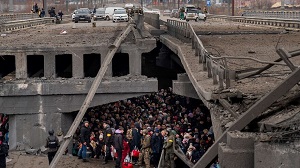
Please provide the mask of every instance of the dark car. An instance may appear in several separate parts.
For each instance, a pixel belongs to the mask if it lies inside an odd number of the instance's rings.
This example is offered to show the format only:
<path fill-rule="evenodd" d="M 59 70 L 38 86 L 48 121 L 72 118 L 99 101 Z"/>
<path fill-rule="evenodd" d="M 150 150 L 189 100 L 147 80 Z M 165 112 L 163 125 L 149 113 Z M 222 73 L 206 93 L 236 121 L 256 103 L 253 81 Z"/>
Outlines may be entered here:
<path fill-rule="evenodd" d="M 174 17 L 175 18 L 179 18 L 179 10 L 177 9 L 173 9 L 171 12 L 170 17 L 173 18 Z"/>
<path fill-rule="evenodd" d="M 101 19 L 103 19 L 104 21 L 105 17 L 105 8 L 100 8 L 96 9 L 96 12 L 95 12 L 93 17 L 94 21 Z"/>
<path fill-rule="evenodd" d="M 75 20 L 74 18 L 75 23 L 78 23 L 80 21 L 86 21 L 91 22 L 91 15 L 90 10 L 86 8 L 86 9 L 84 8 L 82 9 L 78 9 L 75 14 Z"/>

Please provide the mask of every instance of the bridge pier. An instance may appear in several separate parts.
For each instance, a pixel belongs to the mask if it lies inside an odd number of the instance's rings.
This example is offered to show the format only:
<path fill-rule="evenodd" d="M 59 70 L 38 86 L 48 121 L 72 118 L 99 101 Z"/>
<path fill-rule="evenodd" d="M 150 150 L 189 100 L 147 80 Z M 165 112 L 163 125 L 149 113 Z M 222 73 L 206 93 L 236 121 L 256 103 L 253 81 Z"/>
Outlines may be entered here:
<path fill-rule="evenodd" d="M 16 79 L 26 79 L 27 77 L 27 57 L 26 59 L 27 55 L 23 52 L 19 52 L 21 53 L 17 53 L 15 58 L 16 60 Z"/>
<path fill-rule="evenodd" d="M 51 79 L 55 78 L 56 74 L 55 76 L 55 55 L 52 53 L 48 53 L 50 52 L 44 54 L 44 77 L 48 79 L 50 78 Z"/>
<path fill-rule="evenodd" d="M 141 60 L 142 56 L 142 54 L 139 50 L 135 50 L 131 49 L 130 50 L 126 50 L 125 53 L 128 53 L 129 57 L 129 73 L 132 75 L 141 75 L 142 69 L 142 64 L 141 66 L 142 58 Z"/>
<path fill-rule="evenodd" d="M 108 66 L 107 70 L 105 74 L 105 76 L 110 77 L 113 75 L 112 66 L 112 61 Z M 108 51 L 109 50 L 103 50 L 100 52 L 101 56 L 101 64 L 104 62 L 105 56 Z"/>
<path fill-rule="evenodd" d="M 54 112 L 52 113 L 41 113 L 39 114 L 33 114 L 13 115 L 9 115 L 10 146 L 10 149 L 14 149 L 21 150 L 31 148 L 38 148 L 45 145 L 45 141 L 48 135 L 48 131 L 52 128 L 55 132 L 55 134 L 61 131 L 66 133 L 67 129 L 65 129 L 70 127 L 73 120 L 74 119 L 67 114 Z"/>
<path fill-rule="evenodd" d="M 72 56 L 72 74 L 73 78 L 83 78 L 84 76 L 84 63 L 83 59 L 84 61 L 83 53 L 81 52 L 76 52 L 78 53 L 73 53 Z"/>

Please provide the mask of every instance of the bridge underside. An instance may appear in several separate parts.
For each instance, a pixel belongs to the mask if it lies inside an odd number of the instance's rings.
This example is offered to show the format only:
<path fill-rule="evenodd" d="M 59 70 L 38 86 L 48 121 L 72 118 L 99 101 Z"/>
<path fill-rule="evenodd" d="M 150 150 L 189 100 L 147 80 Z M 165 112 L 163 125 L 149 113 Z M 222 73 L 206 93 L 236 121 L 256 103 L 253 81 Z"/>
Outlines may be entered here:
<path fill-rule="evenodd" d="M 10 137 L 10 149 L 23 149 L 27 147 L 39 148 L 44 145 L 48 130 L 52 128 L 56 132 L 60 130 L 66 134 L 74 119 L 74 112 L 79 110 L 92 84 L 93 80 L 103 63 L 111 45 L 109 43 L 98 43 L 91 45 L 50 46 L 48 45 L 34 47 L 28 46 L 0 47 L 0 56 L 4 59 L 0 59 L 0 98 L 0 111 L 9 115 L 10 119 L 9 125 Z M 95 106 L 134 97 L 158 91 L 158 83 L 157 79 L 142 76 L 142 54 L 150 52 L 156 47 L 156 40 L 153 38 L 139 38 L 135 28 L 126 40 L 122 43 L 110 64 L 90 106 Z"/>
<path fill-rule="evenodd" d="M 83 80 L 65 81 L 65 83 L 55 82 L 46 84 L 40 83 L 32 83 L 28 85 L 20 84 L 13 84 L 7 85 L 1 90 L 5 90 L 8 92 L 0 94 L 5 95 L 0 97 L 0 110 L 10 115 L 10 120 L 9 124 L 11 137 L 10 140 L 10 149 L 22 149 L 27 146 L 38 148 L 44 145 L 43 143 L 47 135 L 46 131 L 50 128 L 57 130 L 61 130 L 66 133 L 73 121 L 74 112 L 79 110 L 85 98 L 92 81 L 91 79 L 87 82 Z M 137 77 L 124 76 L 117 79 L 112 78 L 102 82 L 91 104 L 91 107 L 105 104 L 116 101 L 139 96 L 149 93 L 157 91 L 158 85 L 158 81 L 155 79 L 151 79 L 141 76 L 138 81 Z M 33 94 L 37 91 L 40 94 Z M 22 90 L 25 90 L 21 96 Z M 22 89 L 12 89 L 15 88 L 21 88 Z"/>

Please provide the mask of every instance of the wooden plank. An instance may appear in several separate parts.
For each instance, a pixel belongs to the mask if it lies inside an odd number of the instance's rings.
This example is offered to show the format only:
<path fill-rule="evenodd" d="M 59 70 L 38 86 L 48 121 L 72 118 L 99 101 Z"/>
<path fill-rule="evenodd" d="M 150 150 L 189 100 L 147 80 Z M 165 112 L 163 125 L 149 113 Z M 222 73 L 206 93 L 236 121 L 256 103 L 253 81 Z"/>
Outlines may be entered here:
<path fill-rule="evenodd" d="M 263 112 L 271 105 L 277 100 L 285 94 L 292 88 L 300 81 L 300 68 L 298 68 L 290 74 L 286 79 L 270 92 L 263 97 L 252 106 L 242 115 L 222 134 L 201 158 L 194 166 L 193 168 L 204 168 L 208 166 L 213 160 L 213 159 L 217 157 L 218 151 L 218 147 L 219 143 L 226 142 L 226 136 L 228 131 L 242 130 L 244 127 L 248 125 L 251 121 L 257 117 Z"/>
<path fill-rule="evenodd" d="M 92 85 L 76 117 L 63 141 L 50 165 L 50 168 L 55 168 L 58 162 L 71 140 L 75 132 L 87 110 L 104 76 L 109 64 L 111 63 L 113 57 L 121 44 L 121 43 L 127 36 L 130 32 L 132 27 L 130 23 L 125 30 L 118 36 L 113 45 L 111 45 L 103 63 L 102 64 L 100 70 L 99 70 L 97 75 L 94 80 Z"/>

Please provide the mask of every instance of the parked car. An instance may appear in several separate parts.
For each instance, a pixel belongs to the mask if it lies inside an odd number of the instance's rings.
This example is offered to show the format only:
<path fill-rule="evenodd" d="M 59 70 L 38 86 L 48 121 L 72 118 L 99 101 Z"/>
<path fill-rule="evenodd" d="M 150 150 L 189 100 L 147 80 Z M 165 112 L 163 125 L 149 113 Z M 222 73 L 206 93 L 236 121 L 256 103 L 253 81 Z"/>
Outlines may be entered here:
<path fill-rule="evenodd" d="M 93 20 L 95 21 L 101 19 L 103 19 L 104 21 L 105 17 L 105 8 L 100 8 L 96 9 L 96 12 L 94 13 Z"/>
<path fill-rule="evenodd" d="M 193 20 L 197 21 L 196 22 L 200 20 L 204 20 L 205 21 L 206 19 L 206 15 L 201 12 L 200 10 L 196 9 L 191 9 L 187 11 L 186 16 L 186 21 Z"/>
<path fill-rule="evenodd" d="M 161 14 L 159 9 L 152 9 L 152 13 L 155 13 L 160 15 Z"/>
<path fill-rule="evenodd" d="M 128 22 L 129 18 L 128 19 L 128 15 L 125 9 L 116 9 L 113 14 L 112 18 L 113 22 L 121 21 L 125 21 Z"/>
<path fill-rule="evenodd" d="M 163 12 L 163 16 L 170 16 L 171 15 L 171 11 L 169 10 L 164 10 Z"/>
<path fill-rule="evenodd" d="M 207 17 L 205 13 L 202 13 L 202 11 L 200 9 L 198 14 L 199 20 L 201 20 L 206 21 Z"/>
<path fill-rule="evenodd" d="M 179 10 L 177 9 L 173 9 L 171 12 L 170 17 L 173 18 L 174 17 L 175 18 L 179 18 Z"/>
<path fill-rule="evenodd" d="M 74 18 L 75 23 L 78 23 L 80 21 L 88 21 L 90 24 L 91 20 L 91 14 L 89 9 L 85 8 L 81 8 L 77 10 L 75 14 L 75 20 Z"/>
<path fill-rule="evenodd" d="M 74 12 L 72 14 L 72 21 L 76 20 L 75 19 L 75 15 L 77 11 L 78 10 L 74 10 Z"/>
<path fill-rule="evenodd" d="M 105 20 L 111 20 L 115 10 L 120 9 L 126 10 L 124 8 L 120 7 L 107 7 L 105 10 Z"/>

